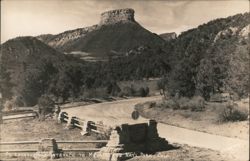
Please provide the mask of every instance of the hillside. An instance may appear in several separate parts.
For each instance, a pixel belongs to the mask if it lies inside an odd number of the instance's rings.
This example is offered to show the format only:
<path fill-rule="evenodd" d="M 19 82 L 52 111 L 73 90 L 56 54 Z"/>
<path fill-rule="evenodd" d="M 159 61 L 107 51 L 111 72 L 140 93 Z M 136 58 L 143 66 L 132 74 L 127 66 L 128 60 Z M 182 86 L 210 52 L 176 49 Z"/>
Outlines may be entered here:
<path fill-rule="evenodd" d="M 174 42 L 174 50 L 170 52 L 171 58 L 171 65 L 173 68 L 169 76 L 167 86 L 169 90 L 170 94 L 174 95 L 178 90 L 182 95 L 191 96 L 195 94 L 200 94 L 209 99 L 210 94 L 221 92 L 231 92 L 237 97 L 246 96 L 249 90 L 249 85 L 248 83 L 249 79 L 248 75 L 249 67 L 249 35 L 250 13 L 245 13 L 232 16 L 211 21 L 198 27 L 182 33 Z"/>
<path fill-rule="evenodd" d="M 33 37 L 18 37 L 10 40 L 1 45 L 1 88 L 6 90 L 1 92 L 3 92 L 3 97 L 7 93 L 11 91 L 13 95 L 18 96 L 23 100 L 22 102 L 30 104 L 34 104 L 40 96 L 50 90 L 52 90 L 51 83 L 52 82 L 56 83 L 58 76 L 62 76 L 63 74 L 69 66 L 75 66 L 75 68 L 83 66 L 83 62 L 80 60 L 66 55 L 61 53 L 45 44 Z M 7 83 L 9 87 L 7 89 L 6 85 Z M 9 81 L 12 84 L 8 84 Z"/>
<path fill-rule="evenodd" d="M 157 76 L 162 72 L 161 65 L 157 63 L 161 60 L 161 53 L 158 53 L 158 49 L 147 49 L 143 54 L 126 56 L 115 59 L 111 59 L 106 62 L 86 62 L 67 54 L 64 54 L 56 50 L 33 37 L 19 37 L 10 40 L 1 45 L 1 59 L 0 86 L 4 99 L 10 99 L 15 95 L 18 99 L 18 106 L 31 106 L 35 105 L 40 97 L 45 94 L 50 95 L 54 100 L 58 102 L 76 99 L 83 99 L 91 97 L 105 97 L 109 95 L 117 95 L 120 90 L 115 81 L 141 79 L 145 77 Z"/>
<path fill-rule="evenodd" d="M 163 39 L 157 35 L 147 30 L 141 26 L 135 21 L 134 16 L 134 9 L 121 9 L 119 10 L 115 10 L 109 11 L 102 13 L 100 23 L 96 25 L 90 27 L 67 31 L 63 33 L 56 35 L 50 36 L 52 35 L 46 36 L 42 35 L 37 37 L 42 41 L 51 46 L 61 51 L 69 53 L 76 51 L 80 51 L 90 53 L 97 57 L 106 57 L 110 54 L 115 53 L 120 53 L 124 54 L 128 51 L 136 47 L 143 46 L 153 47 L 152 48 L 161 46 L 165 43 Z"/>
<path fill-rule="evenodd" d="M 73 31 L 68 31 L 64 33 L 55 45 L 64 50 L 84 50 L 87 52 L 74 52 L 75 55 L 84 53 L 87 58 L 92 51 L 92 56 L 103 57 L 103 53 L 107 57 L 107 61 L 101 62 L 87 62 L 74 57 L 70 54 L 63 54 L 58 50 L 42 42 L 45 42 L 51 45 L 54 35 L 42 35 L 37 38 L 31 37 L 19 37 L 8 41 L 1 45 L 1 60 L 0 87 L 4 97 L 9 99 L 12 95 L 20 97 L 23 103 L 30 105 L 34 105 L 39 97 L 44 94 L 52 95 L 57 100 L 65 100 L 83 97 L 107 96 L 113 93 L 116 95 L 121 94 L 116 82 L 123 80 L 141 80 L 145 78 L 158 77 L 163 77 L 164 79 L 159 85 L 167 90 L 170 95 L 174 95 L 178 92 L 183 96 L 191 97 L 196 94 L 203 95 L 207 100 L 213 93 L 224 92 L 229 92 L 235 95 L 235 97 L 246 97 L 249 90 L 249 79 L 248 75 L 249 67 L 249 35 L 250 13 L 240 14 L 226 18 L 214 20 L 198 27 L 182 33 L 176 39 L 166 42 L 157 36 L 142 28 L 133 18 L 133 12 L 125 10 L 125 13 L 116 15 L 111 12 L 104 13 L 100 23 L 97 28 L 90 31 L 82 37 L 77 34 L 81 29 L 73 30 L 77 31 L 74 39 L 67 34 Z M 112 53 L 109 52 L 112 47 Z"/>

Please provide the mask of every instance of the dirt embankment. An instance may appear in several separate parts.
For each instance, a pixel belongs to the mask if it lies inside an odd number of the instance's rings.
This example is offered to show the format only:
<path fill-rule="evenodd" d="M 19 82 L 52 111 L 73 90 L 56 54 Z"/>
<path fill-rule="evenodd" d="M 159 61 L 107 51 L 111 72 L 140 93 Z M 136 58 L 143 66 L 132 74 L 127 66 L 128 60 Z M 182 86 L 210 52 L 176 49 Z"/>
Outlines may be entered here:
<path fill-rule="evenodd" d="M 245 121 L 231 122 L 220 122 L 220 115 L 221 111 L 225 105 L 225 103 L 206 103 L 205 107 L 203 111 L 193 111 L 189 109 L 183 110 L 176 110 L 172 108 L 167 108 L 156 106 L 158 107 L 149 107 L 148 105 L 144 104 L 137 106 L 137 109 L 142 116 L 149 119 L 154 119 L 160 122 L 172 125 L 189 129 L 208 133 L 218 135 L 247 140 L 249 139 L 249 120 Z M 244 106 L 248 106 L 245 103 Z M 247 108 L 249 107 L 244 107 Z"/>

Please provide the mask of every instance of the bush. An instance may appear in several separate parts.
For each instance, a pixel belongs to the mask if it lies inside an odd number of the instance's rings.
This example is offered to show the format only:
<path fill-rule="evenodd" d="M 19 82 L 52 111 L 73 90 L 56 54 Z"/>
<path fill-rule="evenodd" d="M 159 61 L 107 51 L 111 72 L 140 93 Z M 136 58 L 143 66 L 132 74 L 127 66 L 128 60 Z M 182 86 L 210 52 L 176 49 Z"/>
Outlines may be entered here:
<path fill-rule="evenodd" d="M 118 86 L 116 82 L 109 82 L 106 89 L 108 94 L 113 96 L 117 96 L 121 91 L 120 87 Z"/>
<path fill-rule="evenodd" d="M 123 95 L 126 96 L 134 96 L 135 92 L 135 88 L 134 90 L 133 86 L 129 87 L 127 86 L 123 88 L 122 91 Z"/>
<path fill-rule="evenodd" d="M 163 100 L 162 105 L 164 108 L 168 108 L 179 109 L 179 105 L 175 100 L 171 99 L 170 100 L 164 101 Z"/>
<path fill-rule="evenodd" d="M 194 97 L 190 99 L 186 97 L 182 97 L 178 99 L 173 99 L 173 98 L 166 101 L 163 101 L 162 106 L 166 108 L 181 109 L 183 110 L 190 109 L 193 111 L 200 111 L 204 110 L 205 106 L 205 101 L 203 97 L 198 96 L 194 96 Z"/>
<path fill-rule="evenodd" d="M 13 96 L 15 97 L 13 97 L 9 100 L 6 101 L 4 105 L 4 111 L 9 111 L 16 110 L 18 106 L 19 107 L 24 105 L 22 100 L 21 97 Z"/>
<path fill-rule="evenodd" d="M 194 96 L 189 102 L 189 107 L 190 107 L 192 111 L 203 111 L 205 107 L 205 101 L 203 97 L 199 96 Z"/>
<path fill-rule="evenodd" d="M 185 109 L 191 108 L 190 107 L 190 102 L 189 104 L 190 100 L 186 97 L 182 97 L 176 101 L 178 102 L 177 103 L 179 108 L 184 110 Z"/>
<path fill-rule="evenodd" d="M 85 89 L 83 93 L 83 97 L 86 98 L 107 98 L 108 96 L 107 90 L 104 88 L 92 88 L 90 89 Z"/>
<path fill-rule="evenodd" d="M 138 91 L 138 96 L 143 97 L 144 97 L 148 96 L 149 92 L 149 88 L 148 87 L 144 88 L 142 86 Z"/>
<path fill-rule="evenodd" d="M 232 105 L 230 105 L 228 104 L 227 106 L 223 108 L 219 115 L 219 120 L 223 122 L 228 122 L 233 121 L 231 122 L 238 121 L 243 121 L 247 120 L 248 116 L 248 111 L 245 109 L 239 108 L 236 104 Z"/>
<path fill-rule="evenodd" d="M 119 95 L 129 96 L 132 96 L 145 97 L 149 95 L 149 88 L 147 87 L 141 87 L 138 89 L 136 89 L 133 85 L 129 87 L 128 86 L 124 87 L 122 91 L 120 92 L 123 93 Z"/>
<path fill-rule="evenodd" d="M 4 111 L 9 111 L 13 110 L 13 102 L 12 102 L 9 100 L 7 100 L 4 104 L 3 112 Z"/>
<path fill-rule="evenodd" d="M 45 115 L 50 114 L 52 114 L 54 111 L 54 101 L 52 101 L 52 100 L 49 96 L 45 95 L 42 95 L 38 100 L 38 108 L 39 120 L 44 120 L 45 116 Z"/>

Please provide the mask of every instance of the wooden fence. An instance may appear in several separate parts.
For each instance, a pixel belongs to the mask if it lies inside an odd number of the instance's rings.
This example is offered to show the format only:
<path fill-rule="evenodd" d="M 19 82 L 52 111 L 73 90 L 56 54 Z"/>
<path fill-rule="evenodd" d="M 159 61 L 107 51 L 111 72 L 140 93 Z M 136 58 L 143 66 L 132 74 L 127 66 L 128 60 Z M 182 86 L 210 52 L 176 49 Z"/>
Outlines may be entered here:
<path fill-rule="evenodd" d="M 0 142 L 0 153 L 34 153 L 38 151 L 38 147 L 41 141 L 15 141 L 13 142 Z M 61 140 L 57 141 L 56 140 L 56 144 L 58 144 L 60 148 L 61 143 L 62 144 L 71 144 L 71 146 L 74 146 L 76 144 L 85 144 L 89 143 L 96 144 L 103 143 L 105 144 L 109 141 L 107 140 L 88 140 L 70 141 Z M 62 149 L 64 153 L 65 152 L 96 152 L 100 150 L 100 148 L 71 148 L 69 149 Z M 37 148 L 24 149 L 22 148 L 17 148 L 18 146 L 22 146 L 25 145 L 36 145 L 37 147 Z M 5 148 L 5 146 L 13 146 L 16 148 Z"/>
<path fill-rule="evenodd" d="M 71 116 L 67 113 L 66 112 L 62 112 L 58 114 L 58 121 L 62 122 L 67 124 L 67 127 L 73 127 L 81 129 L 81 134 L 84 135 L 88 133 L 93 133 L 102 134 L 106 136 L 110 135 L 112 129 L 109 127 L 97 122 L 84 120 L 76 117 Z M 64 153 L 70 153 L 74 152 L 78 153 L 89 154 L 99 151 L 101 147 L 105 146 L 107 144 L 108 140 L 80 140 L 76 141 L 68 140 L 57 140 L 55 144 L 59 146 L 57 147 L 65 147 L 62 149 L 58 149 L 63 151 L 61 152 Z M 40 152 L 39 150 L 42 144 L 43 144 L 42 141 L 15 141 L 11 142 L 0 142 L 0 154 L 4 155 L 9 153 L 11 154 L 28 153 L 32 154 L 36 154 Z M 8 120 L 20 118 L 36 117 L 38 115 L 34 112 L 29 112 L 31 113 L 20 114 L 5 116 L 4 115 L 3 120 Z M 51 145 L 45 145 L 49 148 L 54 146 L 55 145 L 49 143 Z M 88 146 L 91 144 L 95 144 L 95 147 L 94 145 Z"/>
<path fill-rule="evenodd" d="M 84 120 L 73 116 L 69 116 L 68 113 L 64 112 L 61 112 L 58 117 L 58 119 L 60 122 L 64 122 L 68 124 L 67 125 L 69 128 L 70 126 L 75 127 L 82 129 L 81 133 L 82 135 L 93 132 L 96 133 L 105 135 L 109 136 L 111 131 L 111 127 L 105 126 L 104 124 L 100 123 L 98 123 L 91 121 Z"/>
<path fill-rule="evenodd" d="M 9 120 L 13 120 L 27 118 L 33 118 L 37 117 L 37 113 L 33 111 L 31 112 L 22 113 L 18 114 L 19 113 L 8 115 L 3 115 L 1 119 L 3 120 L 1 121 Z"/>

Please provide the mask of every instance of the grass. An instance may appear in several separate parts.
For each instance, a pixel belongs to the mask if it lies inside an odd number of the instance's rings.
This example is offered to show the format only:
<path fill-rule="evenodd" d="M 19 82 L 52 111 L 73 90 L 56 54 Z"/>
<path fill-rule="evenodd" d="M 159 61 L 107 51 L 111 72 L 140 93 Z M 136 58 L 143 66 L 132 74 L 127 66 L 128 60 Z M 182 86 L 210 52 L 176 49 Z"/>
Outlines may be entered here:
<path fill-rule="evenodd" d="M 189 109 L 193 111 L 203 111 L 205 107 L 205 102 L 204 98 L 203 98 L 199 96 L 194 96 L 194 97 L 190 99 L 185 97 L 182 97 L 178 99 L 173 98 L 166 100 L 164 100 L 159 104 L 156 106 L 163 108 L 171 108 L 175 110 L 187 110 Z"/>
<path fill-rule="evenodd" d="M 38 119 L 26 119 L 26 120 L 6 122 L 7 123 L 0 124 L 1 141 L 12 141 L 35 140 L 39 140 L 43 138 L 47 138 L 52 137 L 56 139 L 57 140 L 92 140 L 97 139 L 93 136 L 82 136 L 80 133 L 80 129 L 76 129 L 76 128 L 69 130 L 65 129 L 66 124 L 61 124 L 57 123 L 57 121 L 49 119 L 48 119 L 44 121 L 38 121 Z"/>
<path fill-rule="evenodd" d="M 165 123 L 176 126 L 199 131 L 206 132 L 212 134 L 220 135 L 230 137 L 244 139 L 249 139 L 249 122 L 248 118 L 249 108 L 249 102 L 243 101 L 234 102 L 238 105 L 233 108 L 232 112 L 228 112 L 227 103 L 223 102 L 222 103 L 216 102 L 204 102 L 196 98 L 192 100 L 187 100 L 183 97 L 181 100 L 177 100 L 172 99 L 155 102 L 149 102 L 142 104 L 138 104 L 134 107 L 140 114 L 142 116 L 149 119 L 154 119 L 160 122 Z M 222 112 L 226 118 L 223 122 L 221 118 Z M 230 120 L 239 120 L 237 121 L 228 121 Z M 225 114 L 225 110 L 227 110 Z"/>

